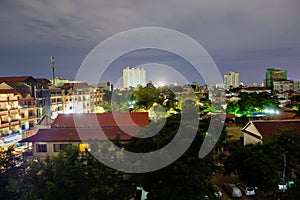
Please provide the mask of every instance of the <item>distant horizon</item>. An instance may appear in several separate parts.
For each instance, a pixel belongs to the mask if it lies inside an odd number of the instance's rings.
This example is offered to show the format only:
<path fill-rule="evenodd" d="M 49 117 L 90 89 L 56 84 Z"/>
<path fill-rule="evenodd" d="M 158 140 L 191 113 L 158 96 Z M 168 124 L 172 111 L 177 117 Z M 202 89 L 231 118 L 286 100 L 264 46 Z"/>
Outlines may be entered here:
<path fill-rule="evenodd" d="M 126 67 L 141 67 L 145 69 L 146 73 L 147 83 L 152 83 L 157 86 L 165 86 L 176 85 L 181 86 L 189 84 L 191 84 L 195 82 L 199 85 L 204 86 L 205 84 L 202 79 L 200 82 L 195 80 L 189 81 L 185 80 L 185 83 L 182 79 L 184 79 L 181 74 L 177 74 L 171 71 L 167 71 L 172 74 L 170 75 L 175 75 L 181 79 L 181 82 L 174 80 L 173 82 L 171 81 L 165 81 L 161 75 L 159 79 L 155 78 L 151 80 L 152 79 L 148 78 L 149 66 L 146 67 L 142 66 L 131 66 L 127 65 Z M 69 78 L 59 75 L 55 75 L 56 78 L 61 78 L 64 80 L 68 80 L 72 82 L 80 81 L 81 82 L 86 82 L 91 85 L 105 83 L 105 82 L 109 82 L 115 86 L 115 87 L 122 88 L 123 86 L 122 77 L 117 81 L 119 82 L 114 83 L 109 80 L 104 80 L 100 82 L 96 83 L 92 83 L 85 80 L 76 80 L 76 78 Z M 7 76 L 1 75 L 0 77 L 11 77 L 18 76 L 16 77 L 25 76 L 31 76 L 34 78 L 45 78 L 49 80 L 49 81 L 53 80 L 51 76 L 47 77 L 42 77 L 36 76 L 32 74 L 20 74 L 16 75 L 5 75 Z M 252 86 L 255 84 L 258 86 L 262 86 L 260 85 L 265 84 L 264 79 L 261 82 L 257 83 L 258 82 L 253 82 L 249 84 L 247 84 L 241 80 L 240 81 L 243 85 L 248 86 Z M 231 70 L 226 73 L 233 72 L 240 73 L 240 77 L 242 75 L 240 72 Z M 278 68 L 281 70 L 287 70 L 283 68 L 277 67 L 268 67 L 271 68 Z M 287 80 L 298 81 L 300 81 L 300 80 L 293 80 L 288 78 L 287 76 Z M 159 67 L 163 65 L 158 65 L 157 67 L 156 65 L 156 71 Z M 223 78 L 225 74 L 221 74 Z M 217 83 L 220 84 L 224 84 L 224 80 L 223 83 Z M 287 75 L 288 75 L 288 71 L 287 71 Z M 265 78 L 265 74 L 264 72 L 264 76 Z"/>
<path fill-rule="evenodd" d="M 29 75 L 51 79 L 51 56 L 55 56 L 56 76 L 61 76 L 67 79 L 75 79 L 77 71 L 88 54 L 99 44 L 115 34 L 135 28 L 150 27 L 161 27 L 177 31 L 190 37 L 203 46 L 217 66 L 223 76 L 230 71 L 240 72 L 240 80 L 248 86 L 254 83 L 261 84 L 264 80 L 266 68 L 277 67 L 287 70 L 288 80 L 300 80 L 300 42 L 299 38 L 300 32 L 299 17 L 300 1 L 296 0 L 277 1 L 271 0 L 254 0 L 246 3 L 238 0 L 204 0 L 200 1 L 192 0 L 185 2 L 177 0 L 160 0 L 152 2 L 137 2 L 133 0 L 129 0 L 125 2 L 100 0 L 96 1 L 72 2 L 65 0 L 59 1 L 40 2 L 32 1 L 2 1 L 0 8 L 1 29 L 0 36 L 0 61 L 1 76 Z M 152 63 L 156 63 L 171 67 L 182 73 L 187 80 L 203 83 L 203 79 L 192 68 L 189 63 L 165 52 L 143 50 L 120 56 L 110 67 L 105 76 L 105 80 L 116 83 L 121 77 L 123 68 L 129 65 L 142 65 Z M 166 83 L 174 82 L 173 77 L 168 74 L 170 70 L 166 68 L 149 74 L 148 80 L 159 82 L 161 78 Z M 112 46 L 107 49 L 107 55 L 115 50 Z M 161 38 L 166 41 L 170 41 L 170 38 Z M 193 55 L 199 52 L 188 52 Z M 128 41 L 134 43 L 137 41 Z"/>

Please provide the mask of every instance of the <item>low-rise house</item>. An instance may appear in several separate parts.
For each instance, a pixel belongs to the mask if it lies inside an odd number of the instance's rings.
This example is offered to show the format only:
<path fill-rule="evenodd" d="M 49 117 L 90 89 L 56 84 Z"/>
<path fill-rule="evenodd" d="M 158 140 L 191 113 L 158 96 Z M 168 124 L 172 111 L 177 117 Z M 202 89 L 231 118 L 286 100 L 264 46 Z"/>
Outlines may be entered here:
<path fill-rule="evenodd" d="M 52 124 L 51 129 L 39 129 L 37 134 L 19 141 L 22 143 L 31 143 L 32 147 L 32 151 L 30 155 L 34 157 L 34 158 L 43 159 L 49 156 L 57 155 L 59 151 L 65 149 L 68 145 L 77 146 L 82 151 L 90 148 L 90 143 L 93 139 L 101 142 L 118 140 L 118 142 L 126 142 L 130 140 L 132 136 L 137 134 L 142 126 L 148 126 L 148 113 L 117 113 L 89 114 L 85 113 L 81 114 L 59 114 Z"/>
<path fill-rule="evenodd" d="M 265 139 L 270 138 L 277 134 L 281 134 L 282 132 L 287 130 L 293 132 L 297 134 L 300 134 L 300 120 L 258 120 L 256 121 L 252 121 L 248 122 L 244 128 L 243 127 L 242 131 L 244 134 L 244 145 L 256 143 L 261 142 Z"/>

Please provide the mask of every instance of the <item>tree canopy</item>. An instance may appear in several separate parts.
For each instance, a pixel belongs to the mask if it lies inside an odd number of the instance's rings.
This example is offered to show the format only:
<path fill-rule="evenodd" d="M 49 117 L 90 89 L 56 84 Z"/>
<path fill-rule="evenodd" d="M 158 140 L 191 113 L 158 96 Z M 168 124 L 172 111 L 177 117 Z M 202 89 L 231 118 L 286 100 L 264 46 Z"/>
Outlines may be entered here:
<path fill-rule="evenodd" d="M 253 113 L 261 113 L 266 109 L 277 109 L 278 107 L 278 102 L 276 98 L 269 93 L 265 92 L 261 92 L 263 93 L 241 93 L 238 95 L 239 99 L 238 101 L 233 101 L 228 103 L 227 106 L 227 113 L 233 114 L 244 115 L 245 115 Z"/>

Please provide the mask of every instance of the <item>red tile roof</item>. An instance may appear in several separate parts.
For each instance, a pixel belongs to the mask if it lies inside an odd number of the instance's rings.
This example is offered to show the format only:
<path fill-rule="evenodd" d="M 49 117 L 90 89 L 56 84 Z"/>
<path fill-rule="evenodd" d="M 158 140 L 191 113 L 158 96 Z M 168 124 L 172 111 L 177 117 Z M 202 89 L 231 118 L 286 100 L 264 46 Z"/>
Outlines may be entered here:
<path fill-rule="evenodd" d="M 120 141 L 127 141 L 131 139 L 131 135 L 137 134 L 140 128 L 136 127 L 127 127 L 125 131 L 118 127 L 104 127 L 100 128 L 68 128 L 46 129 L 39 129 L 37 134 L 19 141 L 20 143 L 25 142 L 75 142 L 88 141 L 92 139 L 98 139 L 99 141 L 103 141 L 107 139 L 107 138 L 111 140 L 115 140 L 117 134 L 120 133 Z"/>
<path fill-rule="evenodd" d="M 77 127 L 105 127 L 107 126 L 112 127 L 117 126 L 115 127 L 122 126 L 147 126 L 148 124 L 148 113 L 146 112 L 118 112 L 114 112 L 112 113 L 92 113 L 70 114 L 59 114 L 52 124 L 52 128 L 59 128 L 64 127 L 68 128 Z"/>
<path fill-rule="evenodd" d="M 263 86 L 257 87 L 252 86 L 250 87 L 242 88 L 245 90 L 249 90 L 253 91 L 258 90 L 270 90 L 268 88 Z"/>
<path fill-rule="evenodd" d="M 13 77 L 0 77 L 0 82 L 26 82 L 26 80 L 31 79 L 37 81 L 31 76 L 17 76 Z"/>
<path fill-rule="evenodd" d="M 256 121 L 252 121 L 252 122 L 256 128 L 260 133 L 263 137 L 263 139 L 269 138 L 276 134 L 278 134 L 282 133 L 282 129 L 287 130 L 285 129 L 292 130 L 297 134 L 300 134 L 300 120 L 266 120 L 260 121 L 262 120 L 258 120 Z"/>

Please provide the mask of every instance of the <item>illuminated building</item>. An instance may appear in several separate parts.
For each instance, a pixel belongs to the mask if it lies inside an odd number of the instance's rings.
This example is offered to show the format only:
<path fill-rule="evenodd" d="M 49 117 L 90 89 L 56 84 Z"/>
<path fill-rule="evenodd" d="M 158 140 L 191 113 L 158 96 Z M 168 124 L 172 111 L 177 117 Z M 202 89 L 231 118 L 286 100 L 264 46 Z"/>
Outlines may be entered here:
<path fill-rule="evenodd" d="M 124 88 L 135 87 L 139 85 L 144 86 L 146 86 L 146 71 L 142 68 L 137 67 L 135 68 L 133 68 L 127 67 L 123 69 L 123 86 Z"/>
<path fill-rule="evenodd" d="M 273 89 L 273 82 L 275 81 L 282 80 L 286 80 L 287 78 L 287 72 L 286 70 L 282 70 L 279 68 L 268 68 L 266 72 L 266 77 L 265 79 L 266 87 L 270 89 Z"/>
<path fill-rule="evenodd" d="M 236 72 L 232 72 L 232 71 L 228 73 L 229 74 L 224 75 L 224 81 L 225 89 L 235 88 L 239 87 L 240 83 L 240 74 Z"/>

